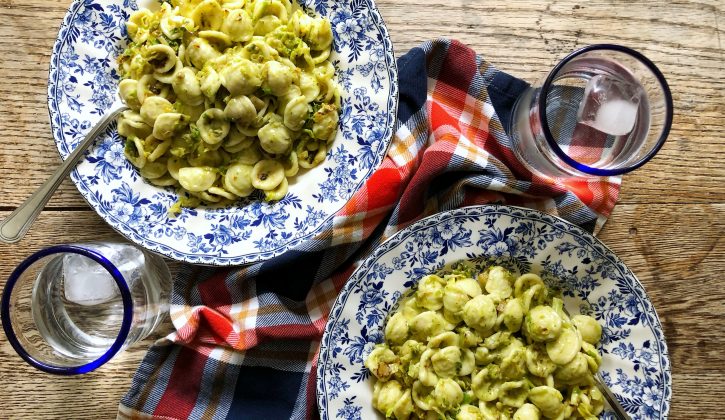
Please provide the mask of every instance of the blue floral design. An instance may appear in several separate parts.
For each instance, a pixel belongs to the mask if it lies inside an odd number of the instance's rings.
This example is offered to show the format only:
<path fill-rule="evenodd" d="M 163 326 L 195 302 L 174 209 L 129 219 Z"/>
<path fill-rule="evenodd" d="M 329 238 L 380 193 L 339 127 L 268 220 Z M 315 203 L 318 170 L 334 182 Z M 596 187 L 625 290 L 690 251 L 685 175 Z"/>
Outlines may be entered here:
<path fill-rule="evenodd" d="M 342 392 L 350 388 L 350 384 L 342 380 L 341 374 L 345 369 L 340 363 L 334 364 L 330 367 L 331 377 L 329 381 L 330 393 L 331 397 L 334 398 Z"/>
<path fill-rule="evenodd" d="M 331 22 L 335 36 L 335 42 L 334 47 L 336 51 L 340 53 L 347 52 L 347 58 L 351 61 L 358 61 L 363 53 L 372 49 L 379 40 L 375 29 L 376 23 L 371 19 L 372 15 L 369 12 L 369 3 L 363 0 L 353 0 L 348 2 L 340 2 L 337 10 L 333 11 L 330 17 Z"/>
<path fill-rule="evenodd" d="M 659 419 L 667 417 L 671 392 L 670 364 L 661 325 L 655 311 L 634 274 L 600 242 L 579 228 L 535 211 L 505 206 L 479 206 L 450 211 L 424 219 L 396 234 L 373 252 L 351 276 L 331 311 L 321 345 L 317 376 L 318 402 L 321 418 L 367 418 L 375 415 L 371 406 L 370 373 L 361 362 L 382 337 L 386 317 L 402 294 L 411 287 L 422 275 L 450 267 L 461 267 L 461 261 L 476 270 L 495 264 L 501 264 L 517 273 L 533 271 L 539 273 L 546 284 L 562 292 L 567 308 L 592 315 L 603 325 L 603 336 L 599 346 L 605 362 L 601 372 L 604 380 L 615 392 L 632 418 Z M 600 418 L 614 419 L 613 412 L 605 411 Z"/>
<path fill-rule="evenodd" d="M 313 195 L 318 202 L 346 200 L 351 197 L 355 190 L 355 183 L 358 178 L 358 171 L 353 165 L 357 162 L 358 158 L 341 145 L 327 157 L 337 165 L 332 168 L 324 168 L 328 178 L 320 184 L 321 192 Z"/>
<path fill-rule="evenodd" d="M 356 395 L 345 399 L 343 407 L 337 411 L 337 418 L 348 420 L 355 420 L 362 419 L 361 415 L 362 407 L 356 406 L 355 401 Z"/>
<path fill-rule="evenodd" d="M 270 259 L 305 243 L 331 224 L 332 217 L 362 185 L 382 161 L 393 133 L 397 103 L 397 70 L 391 42 L 381 18 L 371 0 L 302 0 L 303 9 L 328 17 L 333 25 L 334 43 L 331 57 L 342 91 L 342 108 L 339 134 L 322 165 L 299 177 L 292 184 L 288 196 L 276 203 L 263 202 L 259 195 L 227 208 L 184 209 L 172 217 L 168 210 L 179 198 L 177 191 L 156 187 L 145 181 L 123 157 L 123 144 L 114 127 L 103 134 L 71 175 L 80 192 L 100 216 L 131 241 L 176 260 L 213 265 L 237 265 Z M 115 59 L 127 46 L 126 20 L 137 7 L 135 0 L 75 0 L 68 10 L 52 52 L 48 91 L 50 118 L 56 145 L 62 157 L 66 158 L 105 111 L 113 105 L 119 79 Z"/>
<path fill-rule="evenodd" d="M 101 179 L 105 185 L 121 178 L 120 169 L 129 164 L 124 154 L 124 145 L 120 140 L 118 134 L 114 132 L 111 137 L 101 142 L 99 146 L 90 153 L 87 158 L 88 161 L 97 165 L 94 168 L 95 176 L 85 177 L 89 183 L 96 183 Z"/>
<path fill-rule="evenodd" d="M 377 46 L 369 50 L 369 57 L 370 59 L 368 63 L 359 67 L 359 69 L 364 76 L 371 76 L 372 82 L 372 87 L 375 92 L 380 91 L 383 87 L 382 80 L 384 80 L 386 71 L 385 52 L 382 46 Z"/>

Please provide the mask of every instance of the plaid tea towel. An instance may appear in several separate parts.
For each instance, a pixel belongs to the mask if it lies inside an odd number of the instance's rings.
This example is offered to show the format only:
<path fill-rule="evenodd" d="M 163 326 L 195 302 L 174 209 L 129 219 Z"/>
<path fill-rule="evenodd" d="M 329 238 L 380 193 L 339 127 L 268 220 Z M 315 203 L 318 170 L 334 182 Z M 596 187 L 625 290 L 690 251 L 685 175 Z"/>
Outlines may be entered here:
<path fill-rule="evenodd" d="M 397 129 L 386 160 L 316 239 L 271 261 L 233 269 L 214 269 L 189 266 L 175 281 L 170 316 L 177 331 L 151 348 L 133 378 L 132 386 L 119 405 L 119 418 L 224 418 L 275 419 L 316 417 L 315 374 L 318 347 L 332 303 L 359 261 L 386 238 L 421 218 L 445 210 L 476 204 L 501 203 L 524 206 L 555 214 L 594 232 L 601 227 L 617 201 L 620 183 L 619 178 L 562 181 L 536 178 L 517 161 L 503 128 L 510 117 L 513 102 L 528 84 L 501 72 L 460 42 L 438 39 L 413 49 L 398 60 L 400 96 Z"/>

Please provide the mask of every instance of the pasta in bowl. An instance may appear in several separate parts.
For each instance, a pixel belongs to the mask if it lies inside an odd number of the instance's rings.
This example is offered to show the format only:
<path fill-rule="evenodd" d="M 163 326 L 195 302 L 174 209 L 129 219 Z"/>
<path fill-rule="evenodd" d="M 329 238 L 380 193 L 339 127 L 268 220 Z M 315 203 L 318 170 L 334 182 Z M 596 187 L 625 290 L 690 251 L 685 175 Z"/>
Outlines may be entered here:
<path fill-rule="evenodd" d="M 63 159 L 120 95 L 131 109 L 104 133 L 70 176 L 83 196 L 103 219 L 132 242 L 170 258 L 191 263 L 228 266 L 268 260 L 307 243 L 322 231 L 381 163 L 391 141 L 398 100 L 397 70 L 390 38 L 373 0 L 342 2 L 330 0 L 170 0 L 75 0 L 66 15 L 51 57 L 48 100 L 54 139 Z"/>
<path fill-rule="evenodd" d="M 357 267 L 332 307 L 321 343 L 317 369 L 317 398 L 321 419 L 416 418 L 488 419 L 497 418 L 614 418 L 599 392 L 591 386 L 592 375 L 597 372 L 633 418 L 666 419 L 671 395 L 671 375 L 666 343 L 659 319 L 639 281 L 620 259 L 589 233 L 558 218 L 527 209 L 503 206 L 476 206 L 440 213 L 422 220 L 393 235 Z"/>
<path fill-rule="evenodd" d="M 564 309 L 561 298 L 554 295 L 537 274 L 527 273 L 517 277 L 501 266 L 490 266 L 478 273 L 473 265 L 458 263 L 451 269 L 422 277 L 412 293 L 402 299 L 384 327 L 384 342 L 376 346 L 365 360 L 365 365 L 376 379 L 372 400 L 373 406 L 387 417 L 399 419 L 419 418 L 424 419 L 453 418 L 464 420 L 511 418 L 518 420 L 549 418 L 595 419 L 604 409 L 604 397 L 593 382 L 602 358 L 595 347 L 601 339 L 602 327 L 591 315 L 577 315 L 570 318 Z"/>
<path fill-rule="evenodd" d="M 195 207 L 200 204 L 228 204 L 262 190 L 267 201 L 280 200 L 288 193 L 289 178 L 296 176 L 301 168 L 310 169 L 323 162 L 336 137 L 341 100 L 339 87 L 334 79 L 335 68 L 329 60 L 333 38 L 330 19 L 311 16 L 288 0 L 251 0 L 220 3 L 216 0 L 171 0 L 163 3 L 157 12 L 142 8 L 130 15 L 126 27 L 131 42 L 118 59 L 120 74 L 119 93 L 124 103 L 131 108 L 119 117 L 118 133 L 125 138 L 125 156 L 151 184 L 163 187 L 174 186 L 183 194 L 176 207 Z"/>

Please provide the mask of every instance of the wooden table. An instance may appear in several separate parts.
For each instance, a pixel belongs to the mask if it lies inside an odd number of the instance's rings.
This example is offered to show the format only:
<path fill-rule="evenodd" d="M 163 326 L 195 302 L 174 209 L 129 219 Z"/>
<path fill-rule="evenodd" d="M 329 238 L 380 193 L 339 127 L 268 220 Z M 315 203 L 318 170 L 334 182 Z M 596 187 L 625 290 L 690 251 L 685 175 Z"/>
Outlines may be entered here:
<path fill-rule="evenodd" d="M 620 43 L 641 51 L 658 65 L 669 81 L 674 98 L 675 116 L 672 133 L 655 160 L 625 178 L 620 201 L 600 236 L 639 276 L 660 315 L 669 346 L 673 375 L 673 395 L 670 415 L 672 419 L 721 418 L 725 395 L 725 240 L 725 123 L 725 67 L 722 43 L 725 35 L 718 21 L 725 23 L 725 3 L 721 0 L 665 2 L 504 1 L 462 0 L 378 0 L 380 10 L 387 23 L 398 56 L 427 39 L 438 37 L 456 38 L 474 48 L 501 69 L 533 82 L 546 73 L 558 60 L 577 47 L 600 42 Z M 53 42 L 70 0 L 0 0 L 0 217 L 4 217 L 32 193 L 60 162 L 50 132 L 46 102 L 47 72 Z M 119 356 L 97 371 L 81 377 L 63 378 L 46 375 L 23 364 L 0 333 L 0 418 L 112 418 L 150 341 L 150 339 Z M 0 287 L 14 267 L 29 253 L 53 244 L 94 239 L 122 239 L 91 210 L 70 181 L 65 181 L 25 239 L 14 245 L 0 245 Z"/>

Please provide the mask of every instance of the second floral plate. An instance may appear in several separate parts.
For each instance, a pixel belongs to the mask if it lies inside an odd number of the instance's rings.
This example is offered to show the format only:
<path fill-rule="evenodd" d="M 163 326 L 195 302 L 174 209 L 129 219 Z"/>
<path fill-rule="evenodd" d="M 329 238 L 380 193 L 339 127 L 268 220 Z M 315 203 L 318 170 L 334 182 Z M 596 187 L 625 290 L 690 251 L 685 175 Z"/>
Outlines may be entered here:
<path fill-rule="evenodd" d="M 671 394 L 670 362 L 661 323 L 641 284 L 624 263 L 596 238 L 581 229 L 562 220 L 533 210 L 503 206 L 476 206 L 441 213 L 422 220 L 399 232 L 379 247 L 353 273 L 333 305 L 322 339 L 317 370 L 317 397 L 321 419 L 371 419 L 381 416 L 372 408 L 373 380 L 363 362 L 376 344 L 382 341 L 385 319 L 398 298 L 421 277 L 463 260 L 470 261 L 480 268 L 492 265 L 501 265 L 518 274 L 532 272 L 539 274 L 549 287 L 562 291 L 565 304 L 570 313 L 585 313 L 595 317 L 604 328 L 599 350 L 603 357 L 600 371 L 604 380 L 617 396 L 630 416 L 637 419 L 667 419 Z M 614 418 L 613 412 L 605 411 L 602 418 Z"/>

